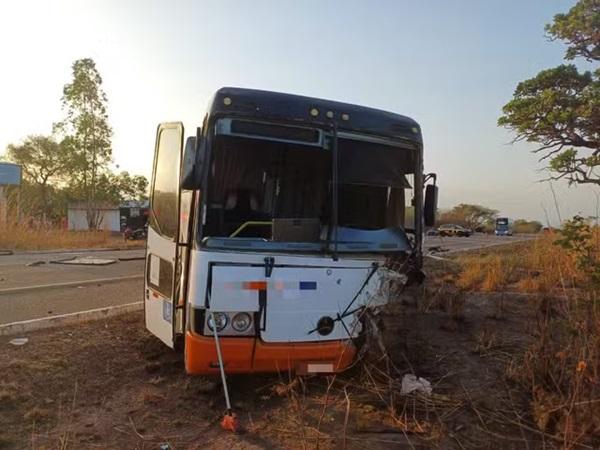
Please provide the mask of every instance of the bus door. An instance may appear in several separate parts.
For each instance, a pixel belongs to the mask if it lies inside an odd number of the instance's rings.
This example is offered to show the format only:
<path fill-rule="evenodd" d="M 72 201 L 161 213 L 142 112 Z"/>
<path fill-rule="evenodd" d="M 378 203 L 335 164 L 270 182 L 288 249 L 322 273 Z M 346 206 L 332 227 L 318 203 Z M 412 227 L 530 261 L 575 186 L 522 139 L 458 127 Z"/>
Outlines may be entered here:
<path fill-rule="evenodd" d="M 147 329 L 172 348 L 174 344 L 173 329 L 177 269 L 180 193 L 179 181 L 180 177 L 180 167 L 184 130 L 182 122 L 160 124 L 157 131 L 150 201 L 150 216 L 147 241 L 144 297 L 145 320 Z"/>

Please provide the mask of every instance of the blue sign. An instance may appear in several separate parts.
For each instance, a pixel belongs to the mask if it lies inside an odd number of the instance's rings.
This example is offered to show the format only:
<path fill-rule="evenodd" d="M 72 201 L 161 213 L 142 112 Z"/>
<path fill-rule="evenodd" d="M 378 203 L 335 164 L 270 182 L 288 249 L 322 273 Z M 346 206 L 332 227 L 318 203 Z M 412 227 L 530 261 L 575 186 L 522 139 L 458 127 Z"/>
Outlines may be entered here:
<path fill-rule="evenodd" d="M 10 163 L 0 162 L 0 185 L 21 185 L 21 166 L 14 164 Z"/>

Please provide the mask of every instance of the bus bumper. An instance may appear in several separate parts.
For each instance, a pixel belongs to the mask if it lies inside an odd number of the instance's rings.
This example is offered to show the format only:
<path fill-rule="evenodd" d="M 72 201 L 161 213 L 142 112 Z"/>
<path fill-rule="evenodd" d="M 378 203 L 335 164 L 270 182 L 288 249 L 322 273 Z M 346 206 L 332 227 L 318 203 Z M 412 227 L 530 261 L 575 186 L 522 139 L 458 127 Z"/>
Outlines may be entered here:
<path fill-rule="evenodd" d="M 356 354 L 356 349 L 351 340 L 330 341 L 311 343 L 284 343 L 278 344 L 266 343 L 257 338 L 251 337 L 219 337 L 226 373 L 247 373 L 294 372 L 299 374 L 318 373 L 335 373 L 343 371 L 350 366 Z M 218 360 L 214 338 L 210 336 L 200 336 L 188 331 L 185 336 L 185 365 L 187 373 L 202 375 L 219 373 Z"/>

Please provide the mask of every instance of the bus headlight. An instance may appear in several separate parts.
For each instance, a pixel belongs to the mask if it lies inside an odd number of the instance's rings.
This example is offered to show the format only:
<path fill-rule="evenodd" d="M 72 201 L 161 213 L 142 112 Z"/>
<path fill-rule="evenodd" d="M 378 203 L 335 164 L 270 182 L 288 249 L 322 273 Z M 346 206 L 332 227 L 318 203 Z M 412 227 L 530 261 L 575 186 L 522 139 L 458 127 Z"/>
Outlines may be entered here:
<path fill-rule="evenodd" d="M 231 321 L 232 328 L 238 332 L 242 332 L 246 331 L 250 327 L 252 323 L 252 319 L 249 313 L 241 312 L 234 315 Z"/>
<path fill-rule="evenodd" d="M 208 315 L 207 324 L 208 328 L 212 331 L 214 331 L 214 325 L 216 325 L 217 332 L 221 332 L 227 325 L 229 320 L 227 315 L 224 313 L 215 312 Z"/>

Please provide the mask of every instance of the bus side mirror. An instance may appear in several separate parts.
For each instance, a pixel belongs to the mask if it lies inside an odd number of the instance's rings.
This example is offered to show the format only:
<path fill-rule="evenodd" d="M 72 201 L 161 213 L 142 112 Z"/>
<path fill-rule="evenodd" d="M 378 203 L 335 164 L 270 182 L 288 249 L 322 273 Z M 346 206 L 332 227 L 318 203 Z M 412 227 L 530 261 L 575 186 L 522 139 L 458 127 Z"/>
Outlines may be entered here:
<path fill-rule="evenodd" d="M 186 190 L 195 190 L 201 187 L 202 176 L 203 154 L 204 149 L 202 145 L 202 136 L 199 136 L 200 142 L 196 146 L 196 140 L 199 137 L 188 137 L 186 143 L 183 154 L 181 169 L 180 184 L 180 188 Z"/>
<path fill-rule="evenodd" d="M 437 208 L 438 188 L 435 184 L 431 184 L 426 186 L 425 190 L 424 211 L 424 222 L 425 226 L 431 227 L 435 225 Z"/>

